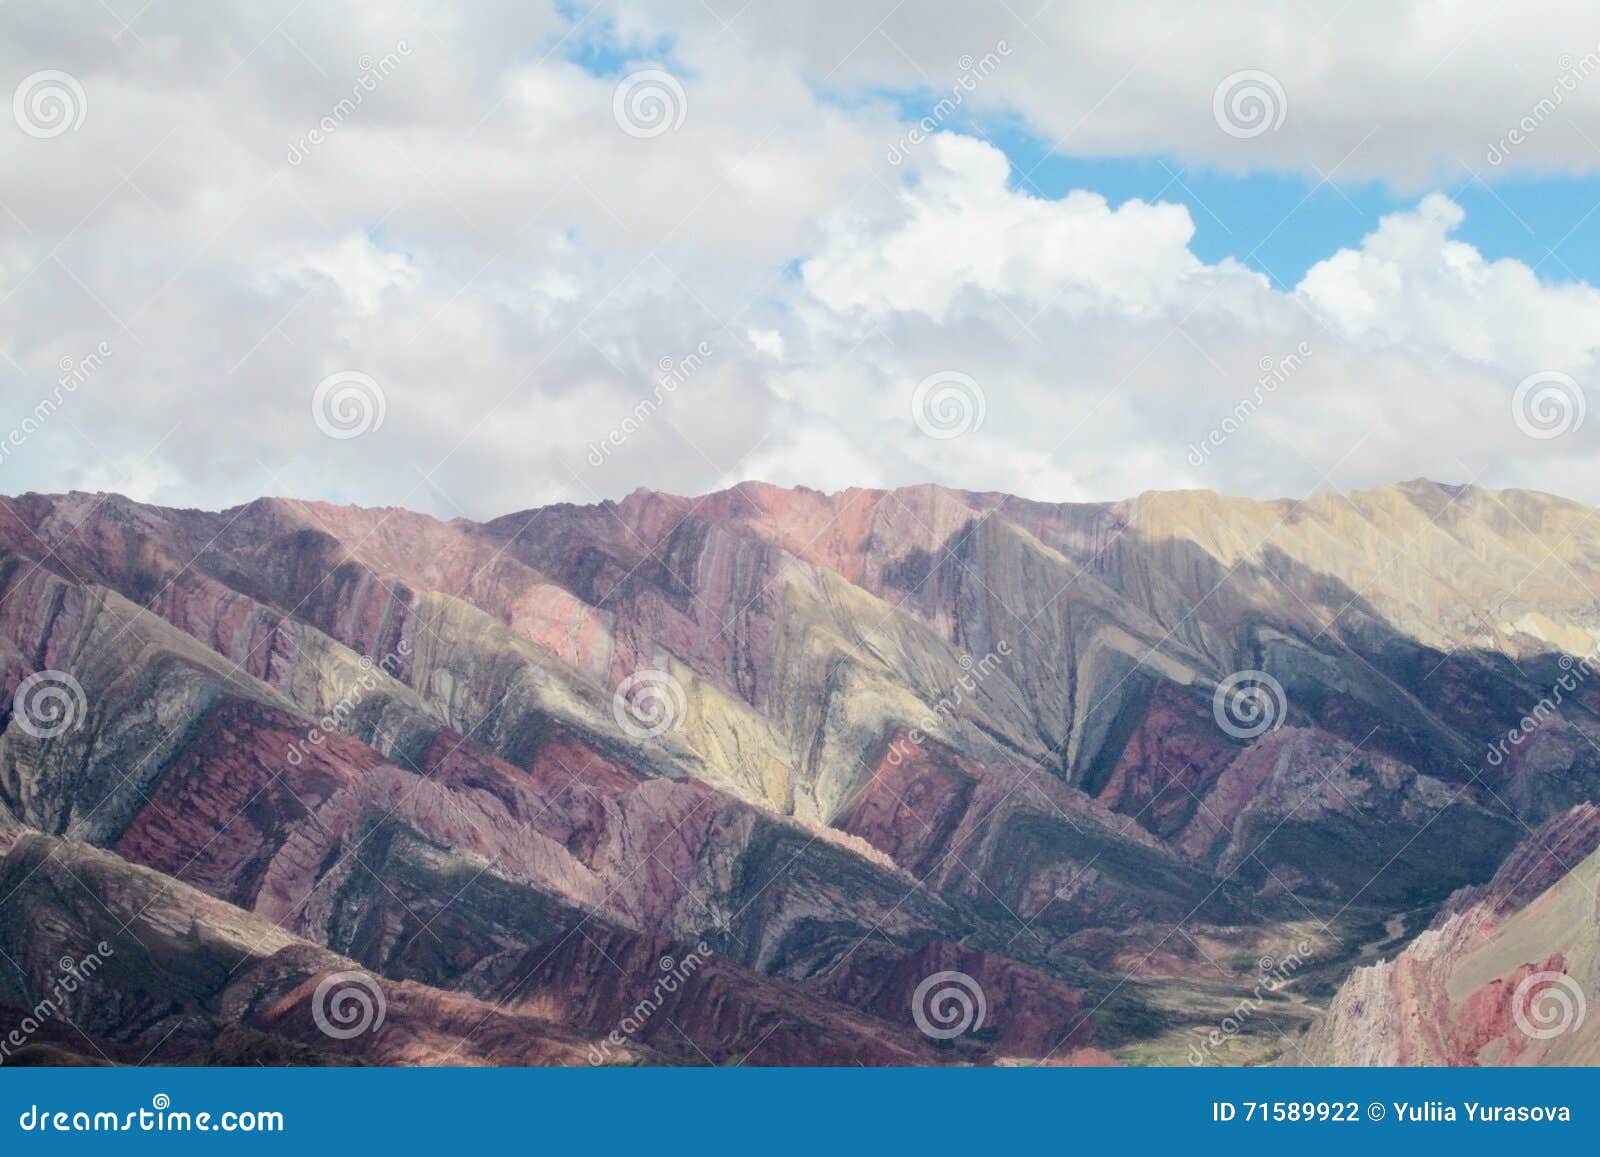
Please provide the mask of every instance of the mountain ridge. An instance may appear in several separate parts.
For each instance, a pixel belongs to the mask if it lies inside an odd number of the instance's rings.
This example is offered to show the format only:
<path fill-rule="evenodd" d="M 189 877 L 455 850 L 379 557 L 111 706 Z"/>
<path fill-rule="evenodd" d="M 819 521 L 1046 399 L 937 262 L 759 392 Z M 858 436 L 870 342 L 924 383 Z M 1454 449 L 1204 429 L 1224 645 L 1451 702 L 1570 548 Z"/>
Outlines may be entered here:
<path fill-rule="evenodd" d="M 1288 1052 L 1380 928 L 1490 878 L 1531 827 L 1593 797 L 1600 780 L 1600 699 L 1583 683 L 1497 765 L 1483 755 L 1600 637 L 1600 540 L 1587 509 L 1550 495 L 1415 483 L 1278 503 L 1172 491 L 1109 504 L 1051 504 L 931 486 L 823 493 L 749 483 L 690 500 L 641 490 L 617 503 L 535 508 L 484 522 L 270 497 L 217 512 L 169 510 L 111 495 L 26 495 L 0 504 L 0 825 L 100 846 L 367 967 L 382 980 L 504 1003 L 528 980 L 568 1032 L 623 1019 L 626 984 L 589 998 L 608 959 L 569 952 L 602 925 L 617 954 L 640 961 L 655 943 L 705 943 L 718 957 L 716 1001 L 685 1008 L 692 1053 L 662 1024 L 640 1030 L 641 1058 L 674 1062 L 735 1057 L 770 1037 L 776 1062 L 1052 1063 L 1075 1055 L 1170 1063 L 1249 979 L 1256 949 L 1316 941 L 1315 962 L 1233 1048 L 1250 1059 Z M 907 1019 L 921 970 L 962 973 L 989 993 L 993 1032 L 965 1034 L 950 1048 Z M 76 727 L 41 739 L 19 705 L 28 679 L 67 673 L 82 696 Z M 451 953 L 435 946 L 434 922 L 450 927 Z"/>
<path fill-rule="evenodd" d="M 1151 498 L 1192 496 L 1232 503 L 1262 505 L 1301 504 L 1323 495 L 1363 495 L 1394 491 L 1438 491 L 1458 497 L 1462 494 L 1518 495 L 1574 506 L 1586 506 L 1582 501 L 1551 491 L 1517 487 L 1487 487 L 1474 483 L 1451 483 L 1420 477 L 1347 489 L 1326 486 L 1304 496 L 1257 497 L 1201 487 L 1181 489 L 1149 489 L 1117 499 L 1061 500 L 1032 498 L 994 490 L 970 490 L 929 480 L 892 487 L 846 487 L 831 491 L 799 483 L 788 486 L 751 477 L 698 494 L 681 494 L 640 486 L 618 498 L 600 498 L 588 503 L 564 501 L 520 508 L 479 520 L 462 515 L 436 521 L 482 524 L 546 509 L 586 510 L 622 505 L 633 498 L 656 497 L 693 504 L 750 490 L 812 495 L 832 500 L 854 495 L 885 496 L 898 493 L 930 489 L 976 499 L 1011 501 L 1049 507 L 1107 507 L 1130 504 Z M 286 494 L 261 495 L 229 507 L 177 507 L 133 498 L 118 491 L 69 489 L 61 491 L 25 491 L 0 497 L 11 502 L 29 499 L 97 499 L 116 498 L 133 505 L 184 514 L 228 514 L 261 504 L 284 504 L 375 512 L 421 513 L 405 505 L 350 502 Z"/>

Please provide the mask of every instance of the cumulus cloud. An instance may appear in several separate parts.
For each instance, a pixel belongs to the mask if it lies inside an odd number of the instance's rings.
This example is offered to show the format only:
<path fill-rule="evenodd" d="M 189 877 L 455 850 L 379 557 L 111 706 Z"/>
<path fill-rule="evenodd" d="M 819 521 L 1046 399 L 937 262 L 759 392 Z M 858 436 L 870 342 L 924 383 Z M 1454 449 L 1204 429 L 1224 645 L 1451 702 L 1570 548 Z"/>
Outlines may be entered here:
<path fill-rule="evenodd" d="M 940 133 L 931 143 L 933 162 L 899 200 L 904 217 L 873 237 L 875 222 L 835 230 L 829 248 L 804 264 L 804 278 L 809 292 L 832 311 L 914 311 L 942 321 L 963 295 L 1017 297 L 1036 307 L 1055 301 L 1073 312 L 1106 307 L 1135 314 L 1157 308 L 1202 268 L 1188 248 L 1195 229 L 1184 206 L 1130 201 L 1114 210 L 1097 194 L 1079 190 L 1056 202 L 1017 194 L 1007 187 L 1010 165 L 1002 152 L 972 137 Z"/>
<path fill-rule="evenodd" d="M 1343 250 L 1310 269 L 1298 291 L 1346 332 L 1388 346 L 1436 350 L 1480 364 L 1507 367 L 1558 367 L 1575 372 L 1591 369 L 1598 339 L 1594 326 L 1600 315 L 1600 291 L 1585 284 L 1545 284 L 1525 263 L 1511 259 L 1488 261 L 1470 245 L 1449 238 L 1465 217 L 1460 207 L 1438 193 L 1424 197 L 1416 212 L 1387 216 L 1357 250 Z"/>
<path fill-rule="evenodd" d="M 1186 247 L 1191 226 L 1183 206 L 1128 203 L 1114 210 L 1086 193 L 1048 202 L 1010 184 L 1001 153 L 971 139 L 935 138 L 927 172 L 912 176 L 897 210 L 868 225 L 840 222 L 805 272 L 807 335 L 818 363 L 792 391 L 843 424 L 860 420 L 863 380 L 884 403 L 873 416 L 887 428 L 903 417 L 916 381 L 939 366 L 965 370 L 981 383 L 987 402 L 983 427 L 951 443 L 906 436 L 895 444 L 929 475 L 1047 497 L 1101 497 L 1175 485 L 1293 495 L 1319 485 L 1364 485 L 1416 475 L 1587 489 L 1592 432 L 1578 426 L 1559 442 L 1528 438 L 1511 410 L 1518 381 L 1541 372 L 1591 379 L 1600 345 L 1600 293 L 1590 286 L 1546 282 L 1519 260 L 1490 261 L 1451 235 L 1464 218 L 1459 206 L 1437 193 L 1380 220 L 1356 248 L 1332 254 L 1287 294 L 1230 261 L 1207 266 Z"/>
<path fill-rule="evenodd" d="M 1440 195 L 1381 220 L 1358 247 L 1330 254 L 1286 293 L 1235 261 L 1202 261 L 1183 204 L 1108 200 L 1093 189 L 1043 198 L 992 144 L 957 131 L 932 134 L 893 165 L 884 156 L 915 116 L 882 89 L 947 89 L 959 61 L 1007 39 L 1007 55 L 963 100 L 1026 121 L 1066 150 L 1171 151 L 1224 163 L 1334 166 L 1365 115 L 1405 129 L 1436 154 L 1388 147 L 1378 133 L 1344 168 L 1408 182 L 1512 108 L 1510 75 L 1577 31 L 1570 19 L 1506 38 L 1507 57 L 1444 110 L 1434 92 L 1465 66 L 1488 69 L 1478 38 L 1503 32 L 1493 11 L 1460 26 L 1458 49 L 1357 4 L 1316 35 L 1304 15 L 1277 13 L 1232 23 L 1148 5 L 1131 15 L 1058 4 L 1025 28 L 1014 16 L 850 5 L 832 11 L 759 3 L 738 14 L 629 3 L 584 15 L 532 4 L 401 11 L 360 3 L 236 11 L 176 0 L 121 18 L 101 4 L 39 2 L 0 7 L 0 67 L 12 83 L 46 68 L 72 72 L 89 104 L 81 127 L 50 137 L 0 131 L 0 489 L 109 488 L 164 502 L 215 506 L 280 492 L 484 517 L 546 501 L 598 501 L 644 486 L 692 494 L 745 477 L 832 487 L 928 481 L 1056 499 L 1108 498 L 1174 485 L 1279 495 L 1416 476 L 1538 485 L 1600 500 L 1591 425 L 1552 440 L 1527 437 L 1510 413 L 1517 382 L 1540 371 L 1593 379 L 1600 315 L 1594 287 L 1550 282 L 1519 261 L 1491 261 L 1453 236 L 1462 210 Z M 1211 121 L 1214 73 L 1277 66 L 1292 104 L 1282 130 L 1240 141 Z M 645 134 L 618 125 L 614 96 L 622 76 L 645 67 L 670 71 L 681 88 L 682 124 Z M 321 381 L 346 372 L 366 375 L 382 391 L 384 419 L 356 437 L 328 437 L 312 408 Z M 929 378 L 979 392 L 958 437 L 931 437 L 912 404 Z M 1508 164 L 1586 163 L 1547 152 L 1567 129 L 1550 118 Z M 1375 80 L 1374 31 L 1395 36 L 1393 68 Z"/>

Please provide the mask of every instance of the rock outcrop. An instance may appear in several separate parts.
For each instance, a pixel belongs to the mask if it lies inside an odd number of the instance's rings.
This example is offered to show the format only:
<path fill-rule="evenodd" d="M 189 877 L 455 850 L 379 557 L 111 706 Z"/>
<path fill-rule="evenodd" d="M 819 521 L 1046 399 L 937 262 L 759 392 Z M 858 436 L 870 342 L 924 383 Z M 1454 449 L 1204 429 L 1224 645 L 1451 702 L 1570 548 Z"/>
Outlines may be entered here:
<path fill-rule="evenodd" d="M 1600 1020 L 1589 1006 L 1600 986 L 1600 809 L 1582 804 L 1536 829 L 1485 886 L 1463 890 L 1443 908 L 1431 926 L 1393 959 L 1356 970 L 1339 991 L 1325 1019 L 1308 1034 L 1303 1053 L 1311 1063 L 1378 1065 L 1600 1065 Z"/>

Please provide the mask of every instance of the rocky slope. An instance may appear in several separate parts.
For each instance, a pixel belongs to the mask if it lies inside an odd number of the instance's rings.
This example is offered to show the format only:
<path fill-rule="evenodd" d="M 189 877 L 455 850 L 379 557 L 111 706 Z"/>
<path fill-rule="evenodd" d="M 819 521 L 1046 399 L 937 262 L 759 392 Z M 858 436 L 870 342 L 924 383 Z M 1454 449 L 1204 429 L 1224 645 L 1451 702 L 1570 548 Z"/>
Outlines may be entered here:
<path fill-rule="evenodd" d="M 1600 1065 L 1600 1019 L 1588 1007 L 1600 987 L 1600 809 L 1583 804 L 1548 821 L 1529 836 L 1487 885 L 1463 890 L 1442 909 L 1431 927 L 1391 960 L 1357 970 L 1339 991 L 1325 1019 L 1308 1035 L 1303 1052 L 1312 1063 L 1386 1065 Z"/>
<path fill-rule="evenodd" d="M 25 1012 L 55 983 L 49 962 L 95 931 L 73 881 L 105 878 L 105 909 L 130 933 L 164 911 L 162 961 L 130 990 L 176 1022 L 98 1000 L 38 1030 L 36 1055 L 127 1058 L 173 1027 L 164 1056 L 322 1060 L 532 1063 L 920 1063 L 1175 1059 L 1257 983 L 1257 959 L 1311 939 L 1268 1017 L 1253 1018 L 1254 1057 L 1284 1046 L 1383 930 L 1492 877 L 1529 829 L 1597 796 L 1600 723 L 1587 657 L 1600 637 L 1600 540 L 1587 509 L 1548 496 L 1413 484 L 1289 504 L 1159 493 L 1116 504 L 1054 505 L 932 488 L 823 494 L 751 484 L 695 499 L 640 492 L 616 504 L 547 507 L 483 523 L 270 498 L 220 513 L 147 507 L 114 495 L 28 495 L 0 501 L 0 943 L 16 967 L 0 981 L 0 1005 Z M 356 968 L 389 1000 L 384 1040 L 331 1037 L 308 1020 L 320 979 Z M 982 993 L 964 1032 L 945 1036 L 912 1011 L 924 980 L 948 973 Z M 61 911 L 46 937 L 13 916 Z M 219 962 L 236 947 L 253 988 Z"/>

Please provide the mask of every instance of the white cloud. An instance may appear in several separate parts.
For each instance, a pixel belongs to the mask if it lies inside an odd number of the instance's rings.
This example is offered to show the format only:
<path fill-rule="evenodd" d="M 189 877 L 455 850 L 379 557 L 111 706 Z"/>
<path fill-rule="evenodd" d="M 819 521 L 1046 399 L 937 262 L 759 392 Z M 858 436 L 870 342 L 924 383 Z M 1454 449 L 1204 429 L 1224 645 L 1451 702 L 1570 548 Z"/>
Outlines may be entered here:
<path fill-rule="evenodd" d="M 746 339 L 752 348 L 758 352 L 779 361 L 783 360 L 786 348 L 781 334 L 777 330 L 751 328 L 746 331 Z"/>
<path fill-rule="evenodd" d="M 850 223 L 835 231 L 829 248 L 805 263 L 805 284 L 818 301 L 835 311 L 917 311 L 939 321 L 949 315 L 957 299 L 966 294 L 1020 299 L 1035 310 L 1055 303 L 1074 313 L 1102 307 L 1135 314 L 1159 307 L 1202 267 L 1187 247 L 1195 229 L 1186 207 L 1130 201 L 1113 211 L 1102 196 L 1079 190 L 1056 202 L 1019 194 L 1007 188 L 1008 161 L 996 148 L 970 137 L 941 133 L 928 144 L 931 161 L 901 196 L 903 216 L 888 234 L 870 238 L 875 222 Z"/>
<path fill-rule="evenodd" d="M 1000 488 L 1045 498 L 1109 497 L 1154 488 L 1197 485 L 1262 494 L 1300 494 L 1319 484 L 1364 485 L 1419 475 L 1573 489 L 1572 463 L 1593 449 L 1592 431 L 1580 429 L 1557 443 L 1526 438 L 1509 410 L 1517 381 L 1551 368 L 1588 380 L 1600 347 L 1600 293 L 1588 286 L 1546 283 L 1521 261 L 1491 261 L 1450 235 L 1463 219 L 1460 207 L 1438 194 L 1382 219 L 1360 245 L 1321 262 L 1288 294 L 1231 262 L 1207 266 L 1189 250 L 1190 222 L 1183 206 L 1129 203 L 1113 211 L 1087 194 L 1048 202 L 1009 185 L 1003 156 L 971 139 L 934 138 L 927 166 L 875 220 L 841 219 L 805 271 L 804 329 L 809 362 L 785 377 L 785 393 L 864 438 L 871 427 L 894 432 L 901 479 L 926 475 L 957 485 Z M 914 383 L 937 368 L 967 371 L 983 388 L 987 405 L 983 429 L 947 442 L 917 437 L 906 410 Z M 1188 450 L 1219 428 L 1228 438 L 1192 462 Z"/>
<path fill-rule="evenodd" d="M 1299 288 L 1303 297 L 1349 333 L 1391 346 L 1437 350 L 1487 365 L 1584 371 L 1592 368 L 1600 331 L 1600 291 L 1585 285 L 1544 284 L 1527 264 L 1511 259 L 1489 262 L 1472 246 L 1449 238 L 1465 217 L 1460 207 L 1437 193 L 1423 199 L 1416 212 L 1386 217 L 1359 250 L 1343 250 L 1311 268 Z"/>
<path fill-rule="evenodd" d="M 893 167 L 883 153 L 908 127 L 896 106 L 860 93 L 866 82 L 946 90 L 960 59 L 1007 39 L 1010 50 L 970 99 L 1021 117 L 1072 151 L 1168 150 L 1225 163 L 1333 166 L 1376 122 L 1383 125 L 1340 171 L 1411 180 L 1522 107 L 1519 94 L 1558 40 L 1581 50 L 1571 18 L 1508 31 L 1497 14 L 1397 21 L 1386 8 L 1354 6 L 1317 35 L 1309 14 L 1257 13 L 1253 19 L 1054 5 L 1027 31 L 1002 8 L 885 13 L 890 6 L 754 5 L 724 27 L 702 6 L 621 5 L 574 25 L 551 8 L 509 4 L 403 13 L 372 3 L 242 12 L 185 0 L 149 6 L 126 28 L 97 2 L 0 7 L 0 78 L 60 67 L 80 78 L 90 105 L 82 128 L 49 140 L 0 131 L 0 431 L 11 428 L 55 382 L 58 363 L 108 343 L 116 353 L 29 443 L 0 459 L 0 492 L 104 485 L 175 503 L 216 506 L 272 491 L 486 516 L 541 502 L 616 497 L 640 485 L 692 493 L 744 476 L 833 487 L 927 481 L 1055 498 L 1107 498 L 1182 484 L 1276 494 L 1397 479 L 1418 474 L 1545 486 L 1600 500 L 1594 428 L 1536 442 L 1509 420 L 1515 383 L 1541 369 L 1593 380 L 1600 310 L 1593 286 L 1554 283 L 1452 238 L 1461 209 L 1440 197 L 1384 219 L 1358 247 L 1330 255 L 1288 294 L 1237 263 L 1196 257 L 1189 211 L 1177 203 L 1109 202 L 1092 190 L 1044 200 L 987 143 L 954 133 L 934 136 Z M 687 104 L 682 127 L 647 140 L 613 122 L 614 77 L 595 76 L 563 56 L 578 45 L 616 50 L 627 68 L 664 65 L 680 77 Z M 1243 67 L 1278 68 L 1291 104 L 1283 130 L 1240 142 L 1211 123 L 1211 92 L 1219 76 Z M 386 393 L 383 428 L 342 442 L 320 435 L 309 411 L 316 383 L 341 369 L 370 374 Z M 946 370 L 970 375 L 987 401 L 982 429 L 944 441 L 920 433 L 909 408 L 918 381 Z M 1261 359 L 1282 359 L 1305 341 L 1315 352 L 1197 468 L 1187 452 L 1256 388 Z M 404 40 L 411 50 L 324 141 L 290 165 L 286 151 L 348 94 L 365 66 Z M 1562 151 L 1571 128 L 1552 116 L 1507 163 L 1588 164 Z M 642 419 L 665 357 L 680 361 L 704 342 L 715 352 Z M 589 449 L 633 415 L 636 427 L 595 466 Z M 1563 106 L 1600 98 L 1600 76 Z"/>
<path fill-rule="evenodd" d="M 1269 166 L 1308 173 L 1391 180 L 1418 191 L 1478 172 L 1600 172 L 1592 127 L 1600 117 L 1600 30 L 1592 6 L 1567 0 L 1536 0 L 1511 6 L 1488 0 L 1356 0 L 1335 4 L 1264 4 L 1256 0 L 1142 0 L 1137 5 L 1068 0 L 1042 5 L 987 5 L 954 0 L 901 4 L 894 0 L 824 0 L 804 5 L 755 0 L 725 30 L 719 22 L 732 13 L 690 12 L 674 0 L 633 0 L 631 24 L 650 33 L 671 29 L 698 55 L 733 50 L 764 57 L 850 91 L 921 87 L 938 96 L 949 92 L 966 59 L 982 57 L 1003 40 L 1010 51 L 967 99 L 983 108 L 1016 112 L 1063 153 L 1110 156 L 1157 153 L 1241 170 Z M 1266 72 L 1279 83 L 1287 106 L 1280 127 L 1243 140 L 1221 130 L 1213 117 L 1213 97 L 1224 78 L 1245 71 Z"/>

